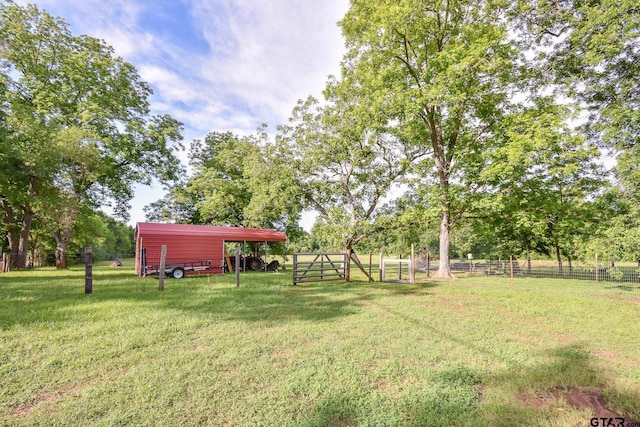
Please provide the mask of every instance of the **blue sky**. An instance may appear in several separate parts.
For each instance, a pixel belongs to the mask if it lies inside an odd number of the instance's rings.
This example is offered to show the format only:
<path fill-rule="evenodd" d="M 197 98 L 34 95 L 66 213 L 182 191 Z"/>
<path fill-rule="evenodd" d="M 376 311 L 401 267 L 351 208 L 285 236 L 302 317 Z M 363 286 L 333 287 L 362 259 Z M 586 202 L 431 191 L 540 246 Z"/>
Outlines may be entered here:
<path fill-rule="evenodd" d="M 24 1 L 20 4 L 33 3 L 66 21 L 75 35 L 86 34 L 103 39 L 115 49 L 116 54 L 134 65 L 143 79 L 152 86 L 154 93 L 150 100 L 153 114 L 169 114 L 185 124 L 184 141 L 186 146 L 194 139 L 200 139 L 211 131 L 230 131 L 240 134 L 250 134 L 262 123 L 267 123 L 272 132 L 277 125 L 285 123 L 298 99 L 312 95 L 320 97 L 329 74 L 338 75 L 344 48 L 343 40 L 337 23 L 348 10 L 348 0 L 52 0 Z M 163 196 L 161 186 L 137 187 L 131 213 L 131 224 L 144 220 L 143 206 Z"/>

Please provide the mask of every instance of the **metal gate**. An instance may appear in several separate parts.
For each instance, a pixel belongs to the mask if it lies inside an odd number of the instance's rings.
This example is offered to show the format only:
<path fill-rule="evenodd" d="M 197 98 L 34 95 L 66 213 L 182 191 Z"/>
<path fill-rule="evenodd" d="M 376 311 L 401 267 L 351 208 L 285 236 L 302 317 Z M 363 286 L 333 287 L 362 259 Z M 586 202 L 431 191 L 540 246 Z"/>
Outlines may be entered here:
<path fill-rule="evenodd" d="M 304 282 L 313 282 L 337 280 L 347 280 L 348 268 L 349 261 L 346 253 L 293 253 L 293 279 L 294 285 Z"/>

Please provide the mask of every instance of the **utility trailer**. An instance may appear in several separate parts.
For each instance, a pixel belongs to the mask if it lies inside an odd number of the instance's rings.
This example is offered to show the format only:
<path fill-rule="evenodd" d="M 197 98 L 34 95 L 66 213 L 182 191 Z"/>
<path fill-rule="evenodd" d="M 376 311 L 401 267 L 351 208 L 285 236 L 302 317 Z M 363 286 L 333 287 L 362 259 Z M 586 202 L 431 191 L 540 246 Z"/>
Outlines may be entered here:
<path fill-rule="evenodd" d="M 147 274 L 145 266 L 155 266 L 154 270 L 158 270 L 162 251 L 162 247 L 166 245 L 166 265 L 180 266 L 186 260 L 211 260 L 211 269 L 206 271 L 186 270 L 187 274 L 217 274 L 224 273 L 226 255 L 225 250 L 225 244 L 244 243 L 243 255 L 248 255 L 246 248 L 246 243 L 286 242 L 286 235 L 269 229 L 259 229 L 203 225 L 152 223 L 139 222 L 136 227 L 135 235 L 136 243 L 136 262 L 135 272 L 140 276 Z M 247 269 L 252 265 L 246 264 Z M 264 266 L 262 262 L 257 266 Z"/>
<path fill-rule="evenodd" d="M 172 262 L 165 265 L 165 274 L 177 279 L 183 278 L 186 272 L 199 272 L 213 269 L 211 260 L 198 260 L 194 261 Z M 160 264 L 152 264 L 144 267 L 144 275 L 158 275 L 160 270 Z"/>

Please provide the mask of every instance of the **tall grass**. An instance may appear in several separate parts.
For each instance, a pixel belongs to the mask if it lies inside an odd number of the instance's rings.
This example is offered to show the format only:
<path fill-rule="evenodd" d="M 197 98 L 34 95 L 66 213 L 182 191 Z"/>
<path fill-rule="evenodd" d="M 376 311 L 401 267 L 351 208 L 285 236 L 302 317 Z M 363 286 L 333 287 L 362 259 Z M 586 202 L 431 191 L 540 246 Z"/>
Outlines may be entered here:
<path fill-rule="evenodd" d="M 446 282 L 434 281 L 412 285 L 357 282 L 291 285 L 291 272 L 243 274 L 241 286 L 236 289 L 233 275 L 167 280 L 164 293 L 157 290 L 157 279 L 135 277 L 130 266 L 120 270 L 99 265 L 95 267 L 93 295 L 84 295 L 83 269 L 7 273 L 0 276 L 0 424 L 5 425 L 398 425 L 587 425 L 591 414 L 560 399 L 546 398 L 535 404 L 525 396 L 549 396 L 549 390 L 600 390 L 612 410 L 640 419 L 640 372 L 639 295 L 612 287 L 594 290 L 592 283 L 523 279 L 477 278 Z"/>

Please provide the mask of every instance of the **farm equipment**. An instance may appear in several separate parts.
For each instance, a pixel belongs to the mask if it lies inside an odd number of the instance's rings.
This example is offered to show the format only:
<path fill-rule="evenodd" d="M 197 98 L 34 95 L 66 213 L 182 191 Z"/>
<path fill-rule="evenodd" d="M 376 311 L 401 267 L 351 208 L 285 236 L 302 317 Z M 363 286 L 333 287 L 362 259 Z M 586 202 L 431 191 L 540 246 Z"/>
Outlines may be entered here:
<path fill-rule="evenodd" d="M 266 269 L 266 271 L 278 271 L 280 264 L 279 262 L 274 260 L 267 264 L 265 262 L 261 257 L 257 256 L 240 256 L 240 267 L 245 270 L 262 271 Z M 235 272 L 235 257 L 231 256 L 229 259 L 231 265 Z M 225 271 L 229 271 L 228 267 L 225 262 Z"/>

